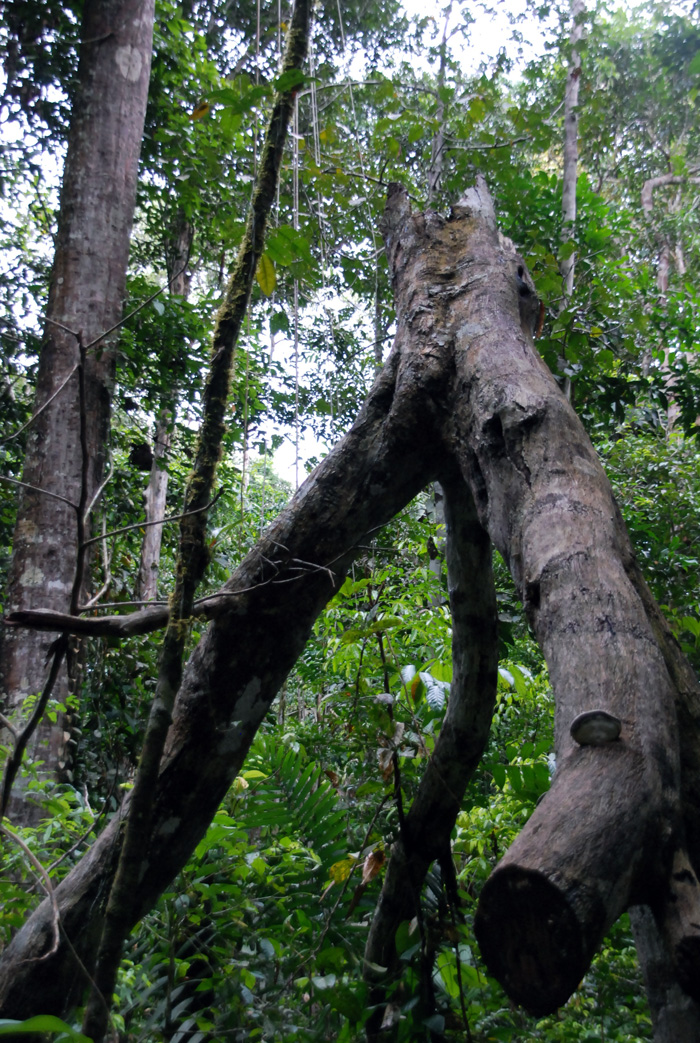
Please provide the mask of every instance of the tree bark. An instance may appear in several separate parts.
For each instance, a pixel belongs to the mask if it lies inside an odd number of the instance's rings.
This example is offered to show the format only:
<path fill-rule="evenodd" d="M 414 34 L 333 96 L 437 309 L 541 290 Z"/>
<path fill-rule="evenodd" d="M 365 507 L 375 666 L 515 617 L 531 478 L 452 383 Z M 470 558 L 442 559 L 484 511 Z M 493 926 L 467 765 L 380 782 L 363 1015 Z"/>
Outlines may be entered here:
<path fill-rule="evenodd" d="M 437 474 L 439 458 L 434 420 L 441 414 L 446 378 L 435 369 L 429 354 L 393 352 L 353 428 L 311 475 L 256 548 L 245 559 L 217 598 L 222 615 L 209 626 L 186 666 L 155 796 L 150 847 L 144 851 L 135 920 L 144 915 L 189 857 L 242 764 L 256 730 L 306 642 L 318 613 L 343 582 L 344 574 L 367 533 L 390 519 Z M 42 1013 L 66 1013 L 84 984 L 66 939 L 91 971 L 104 915 L 104 904 L 119 853 L 123 817 L 128 811 L 128 799 L 120 816 L 115 817 L 84 858 L 55 891 L 63 927 L 59 938 L 54 937 L 51 904 L 42 903 L 0 957 L 0 1008 L 3 1017 L 25 1018 L 36 1012 L 37 997 L 41 995 Z M 415 438 L 415 419 L 421 415 L 425 437 Z"/>
<path fill-rule="evenodd" d="M 391 855 L 365 949 L 365 976 L 372 985 L 371 1005 L 377 1009 L 368 1023 L 367 1039 L 380 1039 L 386 986 L 397 974 L 399 964 L 395 946 L 396 932 L 401 923 L 416 916 L 427 871 L 433 861 L 438 860 L 446 873 L 453 873 L 450 839 L 467 785 L 480 760 L 488 737 L 496 694 L 498 657 L 498 612 L 492 570 L 491 542 L 478 520 L 472 496 L 459 472 L 441 476 L 447 532 L 446 540 L 449 590 L 453 630 L 453 675 L 447 712 L 433 753 L 397 841 L 392 846 Z"/>
<path fill-rule="evenodd" d="M 696 1043 L 700 1036 L 700 1008 L 679 985 L 665 945 L 660 935 L 651 910 L 648 906 L 636 906 L 629 910 L 631 923 L 638 952 L 651 1014 L 655 1043 Z"/>
<path fill-rule="evenodd" d="M 658 248 L 657 275 L 658 304 L 660 308 L 666 309 L 673 257 L 678 276 L 682 277 L 685 273 L 685 264 L 681 245 L 672 243 L 668 230 L 653 231 Z M 700 177 L 693 176 L 698 167 L 691 167 L 687 175 L 677 175 L 669 173 L 647 179 L 642 186 L 641 201 L 646 220 L 651 228 L 654 206 L 654 194 L 656 190 L 672 185 L 677 187 L 677 197 L 668 205 L 668 211 L 672 214 L 679 208 L 681 188 L 688 184 L 700 184 Z M 662 363 L 662 370 L 666 372 L 665 389 L 668 398 L 667 415 L 667 433 L 671 433 L 681 413 L 674 392 L 676 378 L 671 369 L 668 346 L 662 342 L 658 346 L 664 353 L 665 357 Z"/>
<path fill-rule="evenodd" d="M 578 126 L 578 104 L 581 69 L 581 59 L 577 49 L 582 37 L 583 28 L 582 23 L 585 10 L 585 0 L 571 0 L 571 18 L 572 22 L 569 40 L 572 51 L 570 65 L 567 75 L 564 106 L 564 132 L 562 206 L 562 244 L 569 242 L 574 236 L 574 227 L 577 209 Z M 571 254 L 560 262 L 560 270 L 564 284 L 565 307 L 573 292 L 575 265 L 575 253 Z"/>
<path fill-rule="evenodd" d="M 218 612 L 186 666 L 156 790 L 150 843 L 143 853 L 138 901 L 132 917 L 141 917 L 191 854 L 241 764 L 257 727 L 303 647 L 317 614 L 336 589 L 365 534 L 390 518 L 428 482 L 458 473 L 468 485 L 480 523 L 509 565 L 532 626 L 545 653 L 555 694 L 558 765 L 552 787 L 483 890 L 476 928 L 487 963 L 512 997 L 534 1012 L 550 1011 L 575 989 L 606 929 L 630 903 L 652 905 L 678 978 L 691 992 L 698 987 L 696 876 L 700 838 L 700 759 L 697 743 L 700 703 L 697 684 L 640 577 L 612 492 L 583 428 L 532 346 L 532 333 L 538 309 L 530 277 L 510 242 L 499 237 L 490 198 L 482 181 L 455 206 L 449 218 L 411 213 L 406 193 L 396 185 L 390 191 L 384 227 L 396 301 L 397 331 L 394 348 L 353 428 L 317 468 L 215 599 Z M 90 969 L 120 837 L 120 819 L 114 820 L 56 892 L 64 930 L 54 938 L 51 907 L 46 901 L 20 930 L 0 960 L 0 1003 L 3 1017 L 33 1014 L 39 994 L 44 1012 L 62 1013 L 77 975 L 67 936 Z M 589 710 L 606 710 L 622 722 L 620 739 L 600 746 L 579 745 L 568 732 L 574 717 Z M 410 846 L 417 851 L 433 824 L 417 802 Z M 455 795 L 464 770 L 447 759 Z M 479 718 L 488 711 L 482 703 L 468 710 Z M 686 834 L 691 841 L 689 862 L 684 850 Z"/>
<path fill-rule="evenodd" d="M 121 319 L 152 50 L 153 0 L 88 0 L 84 12 L 78 86 L 73 108 L 62 186 L 56 249 L 47 309 L 45 341 L 40 354 L 33 422 L 28 444 L 23 481 L 33 488 L 23 488 L 14 538 L 7 599 L 9 609 L 40 606 L 68 612 L 77 559 L 76 508 L 44 493 L 56 493 L 77 506 L 81 488 L 80 408 L 77 371 L 79 343 L 95 345 L 88 351 L 85 366 L 85 413 L 89 460 L 88 499 L 97 491 L 103 477 L 115 362 L 116 334 L 95 342 Z M 2 637 L 2 698 L 4 715 L 18 721 L 25 699 L 45 687 L 47 653 L 54 637 L 30 631 L 6 630 Z M 56 724 L 42 723 L 34 734 L 29 753 L 43 758 L 46 769 L 56 774 L 67 767 L 63 719 Z M 15 821 L 34 822 L 41 813 L 18 793 L 10 808 Z M 70 686 L 65 668 L 60 671 L 54 697 L 64 703 Z"/>
<path fill-rule="evenodd" d="M 153 460 L 148 483 L 144 493 L 145 512 L 147 525 L 142 543 L 138 578 L 137 599 L 145 602 L 154 601 L 158 596 L 158 580 L 163 528 L 158 522 L 165 517 L 168 483 L 167 456 L 171 446 L 175 406 L 163 403 L 159 411 L 154 434 Z M 166 251 L 166 266 L 171 294 L 187 300 L 190 291 L 191 275 L 186 268 L 189 258 L 194 232 L 194 227 L 179 211 Z"/>

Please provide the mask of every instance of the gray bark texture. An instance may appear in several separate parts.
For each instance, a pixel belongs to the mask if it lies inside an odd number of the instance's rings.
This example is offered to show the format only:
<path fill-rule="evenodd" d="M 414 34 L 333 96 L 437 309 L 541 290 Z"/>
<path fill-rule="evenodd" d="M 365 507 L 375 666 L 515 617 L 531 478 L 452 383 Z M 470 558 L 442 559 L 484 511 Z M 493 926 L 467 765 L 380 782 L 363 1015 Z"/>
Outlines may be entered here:
<path fill-rule="evenodd" d="M 39 363 L 33 421 L 27 449 L 23 480 L 34 489 L 23 489 L 15 532 L 6 608 L 43 607 L 69 612 L 77 555 L 76 509 L 38 490 L 56 493 L 77 505 L 80 499 L 82 462 L 77 365 L 79 354 L 78 336 L 86 347 L 121 320 L 152 51 L 153 0 L 87 0 L 84 12 L 78 81 L 63 177 L 55 256 L 46 315 L 46 332 Z M 85 417 L 89 459 L 88 500 L 98 490 L 104 472 L 115 358 L 115 334 L 88 350 L 85 367 Z M 26 696 L 41 692 L 46 680 L 46 655 L 55 635 L 6 629 L 2 636 L 0 697 L 5 715 L 16 720 Z M 43 758 L 46 770 L 60 773 L 67 768 L 63 719 L 57 725 L 41 724 L 35 733 L 28 753 Z M 20 793 L 11 806 L 11 817 L 24 822 L 37 818 Z M 63 667 L 53 694 L 65 702 L 69 680 Z"/>
<path fill-rule="evenodd" d="M 563 183 L 562 192 L 562 244 L 567 242 L 575 235 L 574 226 L 577 210 L 578 125 L 578 103 L 581 72 L 581 61 L 578 47 L 582 38 L 583 29 L 582 22 L 586 11 L 585 0 L 571 0 L 571 28 L 569 41 L 572 50 L 570 66 L 568 70 L 565 90 L 564 113 Z M 573 293 L 575 265 L 575 253 L 560 262 L 560 270 L 564 283 L 564 295 L 567 300 Z"/>
<path fill-rule="evenodd" d="M 674 973 L 674 969 L 649 906 L 633 906 L 629 912 L 643 976 L 652 1019 L 654 1043 L 696 1043 L 700 1038 L 700 1008 L 680 986 Z"/>
<path fill-rule="evenodd" d="M 149 480 L 144 493 L 145 519 L 147 523 L 142 543 L 136 595 L 137 599 L 145 602 L 154 601 L 158 596 L 158 580 L 163 530 L 163 526 L 155 523 L 165 518 L 168 482 L 167 458 L 171 446 L 174 423 L 173 407 L 162 403 L 156 423 L 154 435 L 153 458 Z M 171 295 L 188 299 L 191 283 L 191 273 L 186 270 L 195 229 L 179 211 L 166 247 L 167 271 Z"/>
<path fill-rule="evenodd" d="M 676 979 L 690 992 L 698 990 L 697 866 L 700 840 L 700 760 L 697 744 L 700 703 L 697 683 L 643 582 L 607 480 L 584 430 L 532 345 L 538 306 L 531 280 L 511 243 L 498 235 L 491 198 L 481 180 L 447 216 L 412 213 L 403 188 L 391 186 L 383 227 L 396 300 L 397 332 L 394 348 L 352 429 L 310 476 L 286 509 L 209 605 L 213 619 L 185 669 L 157 787 L 150 845 L 144 850 L 137 916 L 146 911 L 188 858 L 241 765 L 257 728 L 303 647 L 317 615 L 338 587 L 359 545 L 431 480 L 446 487 L 457 685 L 449 720 L 464 731 L 444 728 L 425 779 L 447 777 L 449 785 L 425 783 L 408 815 L 411 846 L 397 845 L 397 865 L 409 863 L 414 882 L 445 840 L 484 735 L 493 695 L 488 647 L 479 666 L 468 653 L 479 633 L 488 646 L 492 627 L 486 584 L 478 603 L 465 569 L 485 569 L 485 532 L 505 558 L 547 660 L 556 700 L 557 771 L 551 789 L 483 889 L 475 928 L 487 963 L 514 999 L 535 1013 L 554 1010 L 573 992 L 609 926 L 630 903 L 651 906 Z M 0 1012 L 7 1018 L 34 1014 L 37 995 L 45 1013 L 64 1013 L 81 978 L 64 938 L 68 937 L 90 969 L 122 828 L 116 818 L 56 891 L 63 932 L 56 936 L 48 901 L 38 908 L 0 958 Z M 372 933 L 374 952 L 391 960 L 391 924 L 402 916 L 401 875 L 390 867 Z M 588 710 L 605 710 L 621 721 L 620 739 L 602 746 L 578 745 L 568 732 L 574 717 Z"/>

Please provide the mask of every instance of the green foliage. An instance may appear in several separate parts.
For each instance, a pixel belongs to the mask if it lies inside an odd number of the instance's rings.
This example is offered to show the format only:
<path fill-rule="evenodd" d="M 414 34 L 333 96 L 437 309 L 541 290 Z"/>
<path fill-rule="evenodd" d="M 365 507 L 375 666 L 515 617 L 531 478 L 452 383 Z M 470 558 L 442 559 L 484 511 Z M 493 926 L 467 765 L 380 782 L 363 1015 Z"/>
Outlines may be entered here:
<path fill-rule="evenodd" d="M 74 1041 L 74 1043 L 91 1043 L 90 1039 L 77 1031 L 57 1017 L 46 1015 L 39 1015 L 20 1022 L 7 1019 L 0 1019 L 0 1036 L 31 1035 L 38 1033 L 49 1033 L 56 1043 L 65 1043 L 65 1041 Z"/>
<path fill-rule="evenodd" d="M 46 808 L 47 817 L 35 827 L 13 828 L 13 832 L 18 835 L 34 856 L 47 870 L 54 887 L 62 880 L 88 850 L 104 823 L 104 808 L 94 811 L 88 802 L 87 795 L 79 792 L 71 786 L 59 785 L 40 771 L 41 763 L 31 762 L 24 767 L 23 783 L 42 808 Z M 3 839 L 2 866 L 2 881 L 0 885 L 0 901 L 3 913 L 0 923 L 0 946 L 4 947 L 27 917 L 45 896 L 43 884 L 38 881 L 34 866 L 29 863 L 22 848 L 5 835 Z"/>
<path fill-rule="evenodd" d="M 130 1031 L 156 1031 L 163 1023 L 173 1039 L 188 1038 L 190 1032 L 232 1033 L 234 1038 L 266 1038 L 273 1031 L 278 1039 L 297 1034 L 303 1039 L 315 1038 L 309 1023 L 310 1012 L 327 1029 L 340 1030 L 339 1012 L 350 1010 L 363 988 L 352 986 L 361 952 L 356 933 L 343 922 L 348 904 L 326 899 L 332 867 L 347 856 L 346 812 L 320 766 L 309 760 L 302 748 L 281 747 L 271 736 L 257 737 L 246 766 L 184 873 L 139 930 L 120 987 L 124 1020 Z"/>

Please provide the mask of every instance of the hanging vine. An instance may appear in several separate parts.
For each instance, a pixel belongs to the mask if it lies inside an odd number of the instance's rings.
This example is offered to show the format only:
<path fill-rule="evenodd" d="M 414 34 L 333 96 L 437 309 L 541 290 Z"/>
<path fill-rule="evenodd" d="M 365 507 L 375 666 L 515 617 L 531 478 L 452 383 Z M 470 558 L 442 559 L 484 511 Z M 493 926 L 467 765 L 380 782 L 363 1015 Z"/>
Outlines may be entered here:
<path fill-rule="evenodd" d="M 84 1020 L 84 1031 L 98 1042 L 104 1038 L 123 942 L 135 919 L 141 858 L 150 836 L 155 785 L 174 703 L 182 675 L 182 658 L 196 590 L 207 564 L 206 523 L 225 429 L 224 416 L 229 393 L 235 350 L 248 305 L 256 268 L 262 254 L 267 220 L 275 198 L 283 150 L 307 51 L 312 7 L 310 0 L 296 0 L 277 95 L 268 126 L 244 236 L 214 330 L 209 371 L 203 395 L 203 414 L 193 471 L 187 485 L 169 622 L 164 638 L 156 690 L 134 786 L 119 865 L 108 900 L 95 977 Z"/>

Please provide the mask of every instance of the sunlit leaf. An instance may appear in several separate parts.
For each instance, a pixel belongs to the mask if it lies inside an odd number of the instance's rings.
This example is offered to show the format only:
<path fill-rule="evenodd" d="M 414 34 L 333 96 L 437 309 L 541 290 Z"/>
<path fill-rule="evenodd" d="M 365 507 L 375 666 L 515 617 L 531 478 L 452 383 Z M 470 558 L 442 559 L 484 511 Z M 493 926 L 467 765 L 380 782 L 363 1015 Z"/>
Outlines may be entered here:
<path fill-rule="evenodd" d="M 256 279 L 262 291 L 267 297 L 271 296 L 274 291 L 276 284 L 276 276 L 274 264 L 267 254 L 262 254 L 256 270 Z"/>

